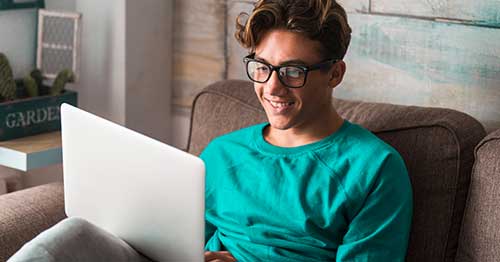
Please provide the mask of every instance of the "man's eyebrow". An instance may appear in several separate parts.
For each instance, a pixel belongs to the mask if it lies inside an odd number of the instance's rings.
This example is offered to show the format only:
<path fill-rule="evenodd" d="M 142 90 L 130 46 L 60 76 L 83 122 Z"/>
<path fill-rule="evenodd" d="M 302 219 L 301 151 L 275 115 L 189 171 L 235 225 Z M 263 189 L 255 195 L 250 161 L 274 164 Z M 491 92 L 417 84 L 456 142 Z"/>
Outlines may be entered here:
<path fill-rule="evenodd" d="M 292 60 L 288 60 L 281 63 L 279 65 L 307 65 L 307 63 L 302 60 L 298 59 L 290 59 Z M 255 54 L 254 59 L 265 62 L 269 64 L 271 64 L 268 61 L 256 55 Z M 278 65 L 274 65 L 277 66 L 279 66 Z"/>

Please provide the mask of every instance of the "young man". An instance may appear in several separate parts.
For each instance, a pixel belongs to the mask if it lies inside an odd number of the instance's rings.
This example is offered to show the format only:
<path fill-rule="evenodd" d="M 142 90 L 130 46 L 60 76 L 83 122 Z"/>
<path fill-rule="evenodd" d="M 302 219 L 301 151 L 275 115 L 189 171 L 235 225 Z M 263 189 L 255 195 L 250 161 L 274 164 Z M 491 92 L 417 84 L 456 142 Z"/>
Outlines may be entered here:
<path fill-rule="evenodd" d="M 207 167 L 206 206 L 206 256 L 208 261 L 309 261 L 404 261 L 408 242 L 412 211 L 412 198 L 411 187 L 404 162 L 396 151 L 366 130 L 341 118 L 332 105 L 332 90 L 341 83 L 346 67 L 343 60 L 351 37 L 345 11 L 334 0 L 262 0 L 257 2 L 253 11 L 244 23 L 240 23 L 243 13 L 238 19 L 236 37 L 243 46 L 249 49 L 251 54 L 244 59 L 248 78 L 254 82 L 255 92 L 266 113 L 269 122 L 246 128 L 217 138 L 209 144 L 202 154 Z"/>
<path fill-rule="evenodd" d="M 243 129 L 217 138 L 208 145 L 201 156 L 206 163 L 206 261 L 404 261 L 406 253 L 412 214 L 412 194 L 408 175 L 402 159 L 396 151 L 366 130 L 341 118 L 331 104 L 332 90 L 341 83 L 346 67 L 343 61 L 350 39 L 350 31 L 344 9 L 333 0 L 261 0 L 256 3 L 254 10 L 245 23 L 238 22 L 237 38 L 242 45 L 250 50 L 250 55 L 244 59 L 248 77 L 253 81 L 256 94 L 266 112 L 268 122 Z M 58 257 L 52 257 L 42 248 L 33 250 L 38 261 L 147 261 L 123 241 L 84 221 L 66 220 L 51 231 L 57 236 L 57 230 L 65 231 L 56 238 L 60 244 Z M 18 256 L 11 261 L 24 261 L 25 256 Z"/>

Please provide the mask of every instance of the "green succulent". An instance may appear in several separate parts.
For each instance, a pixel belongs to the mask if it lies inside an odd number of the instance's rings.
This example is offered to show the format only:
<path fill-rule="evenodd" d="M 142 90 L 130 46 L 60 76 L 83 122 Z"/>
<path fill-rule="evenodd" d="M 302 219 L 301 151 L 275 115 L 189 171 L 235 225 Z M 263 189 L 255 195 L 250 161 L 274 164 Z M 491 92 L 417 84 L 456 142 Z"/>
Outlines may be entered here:
<path fill-rule="evenodd" d="M 50 89 L 48 86 L 44 85 L 43 84 L 43 77 L 42 73 L 40 69 L 34 69 L 30 74 L 30 75 L 36 82 L 38 89 L 38 95 L 43 96 L 43 95 L 47 95 L 50 93 Z"/>
<path fill-rule="evenodd" d="M 69 69 L 64 69 L 58 73 L 51 88 L 50 93 L 53 96 L 61 94 L 64 90 L 66 83 L 70 83 L 75 81 L 75 76 L 73 72 Z"/>
<path fill-rule="evenodd" d="M 23 78 L 23 85 L 29 97 L 37 97 L 39 94 L 39 85 L 38 85 L 36 80 L 30 75 L 29 75 Z"/>
<path fill-rule="evenodd" d="M 2 53 L 0 53 L 0 97 L 6 100 L 14 100 L 16 97 L 16 85 L 13 74 L 12 69 L 6 56 Z"/>

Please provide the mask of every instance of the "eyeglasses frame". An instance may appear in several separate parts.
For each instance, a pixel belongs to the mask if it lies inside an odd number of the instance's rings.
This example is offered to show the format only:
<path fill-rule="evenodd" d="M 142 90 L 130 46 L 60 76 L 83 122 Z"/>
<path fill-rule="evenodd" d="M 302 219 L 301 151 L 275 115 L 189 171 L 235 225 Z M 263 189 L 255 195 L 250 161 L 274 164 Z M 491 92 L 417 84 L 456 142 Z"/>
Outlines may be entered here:
<path fill-rule="evenodd" d="M 313 71 L 324 68 L 328 66 L 332 65 L 341 60 L 337 59 L 330 59 L 311 65 L 307 66 L 301 65 L 288 65 L 274 66 L 266 62 L 254 59 L 256 53 L 251 53 L 243 58 L 243 62 L 245 63 L 245 68 L 248 78 L 252 81 L 258 83 L 266 83 L 270 78 L 274 70 L 276 72 L 279 80 L 281 84 L 282 84 L 288 88 L 302 88 L 306 84 L 307 78 L 309 71 Z M 303 84 L 297 87 L 288 85 L 282 80 L 280 75 L 279 70 L 285 67 L 295 67 L 299 68 L 303 70 L 305 74 Z M 271 70 L 266 80 L 262 81 L 253 80 L 248 71 L 248 63 L 254 61 L 263 64 L 269 67 Z"/>

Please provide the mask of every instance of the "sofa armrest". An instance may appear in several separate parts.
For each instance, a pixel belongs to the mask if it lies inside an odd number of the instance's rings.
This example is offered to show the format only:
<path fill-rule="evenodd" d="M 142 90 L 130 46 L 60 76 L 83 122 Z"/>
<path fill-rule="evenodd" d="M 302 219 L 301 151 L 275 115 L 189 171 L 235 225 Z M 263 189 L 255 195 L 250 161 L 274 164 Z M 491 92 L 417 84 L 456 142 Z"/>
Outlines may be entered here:
<path fill-rule="evenodd" d="M 6 261 L 9 257 L 23 246 L 27 242 L 46 229 L 50 227 L 66 217 L 64 210 L 64 196 L 62 183 L 53 183 L 23 190 L 0 196 L 0 261 Z"/>

